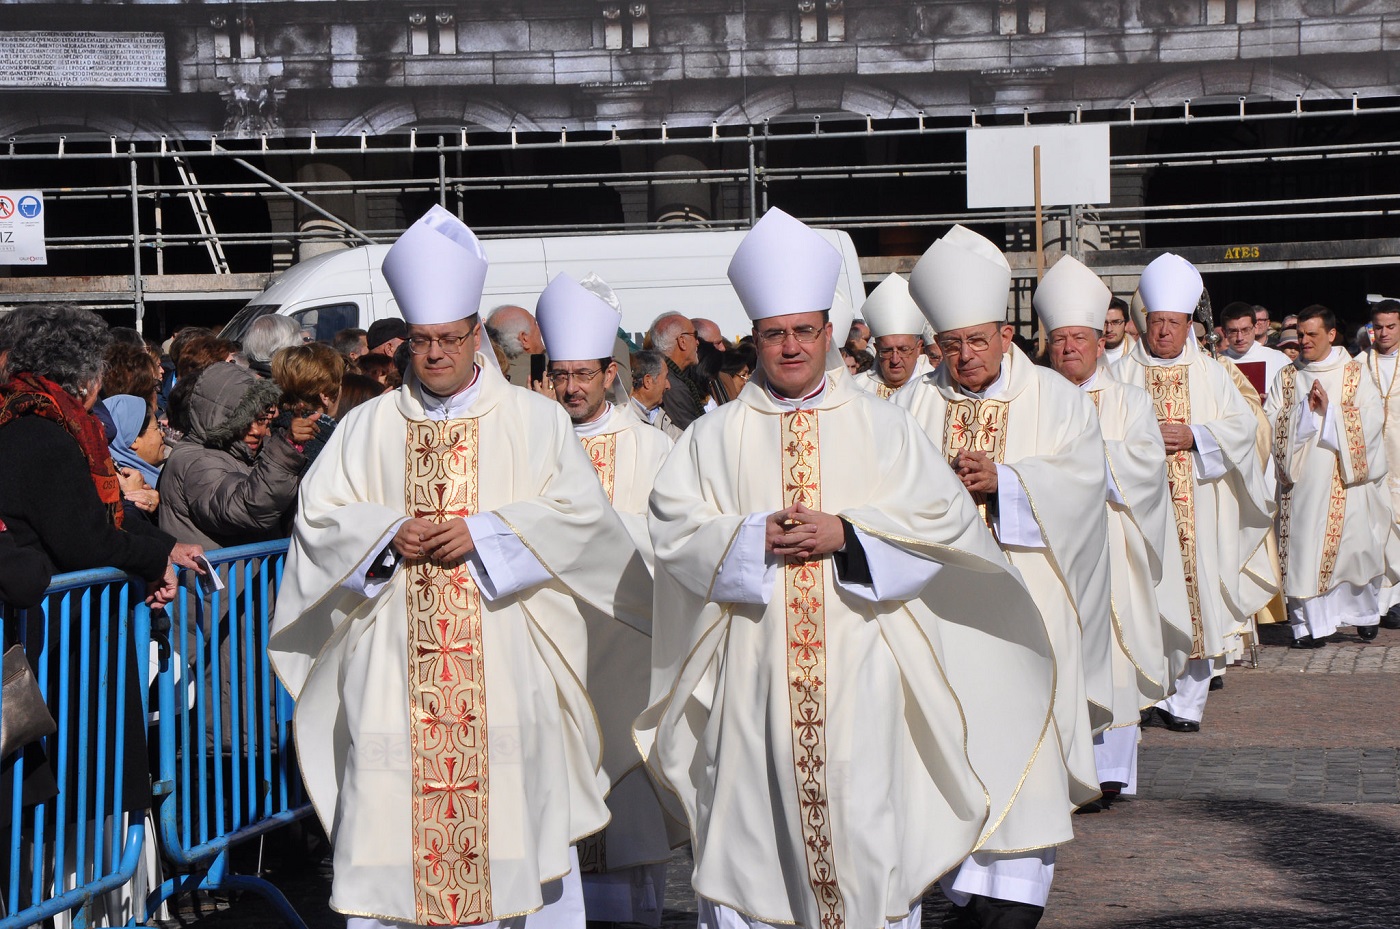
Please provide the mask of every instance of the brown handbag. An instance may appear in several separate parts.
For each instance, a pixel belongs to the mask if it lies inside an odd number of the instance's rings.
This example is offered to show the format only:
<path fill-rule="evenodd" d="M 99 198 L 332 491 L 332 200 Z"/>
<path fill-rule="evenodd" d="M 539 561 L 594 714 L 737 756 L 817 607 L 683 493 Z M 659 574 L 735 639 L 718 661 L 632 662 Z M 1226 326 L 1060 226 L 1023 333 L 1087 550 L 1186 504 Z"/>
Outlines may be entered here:
<path fill-rule="evenodd" d="M 3 694 L 0 706 L 0 758 L 6 758 L 26 745 L 57 730 L 56 723 L 46 704 L 21 645 L 16 645 L 5 651 L 3 658 Z"/>

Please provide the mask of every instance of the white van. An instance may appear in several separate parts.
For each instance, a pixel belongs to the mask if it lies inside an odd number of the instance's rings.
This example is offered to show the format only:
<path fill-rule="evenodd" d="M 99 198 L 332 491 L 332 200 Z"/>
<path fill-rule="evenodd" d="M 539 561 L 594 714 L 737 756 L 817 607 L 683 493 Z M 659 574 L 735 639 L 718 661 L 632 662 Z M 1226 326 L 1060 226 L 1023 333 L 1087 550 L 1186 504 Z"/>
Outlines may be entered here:
<path fill-rule="evenodd" d="M 674 311 L 689 317 L 709 317 L 732 339 L 748 332 L 751 326 L 725 273 L 744 231 L 680 231 L 672 232 L 541 238 L 503 238 L 482 241 L 490 263 L 482 305 L 483 314 L 502 304 L 517 304 L 533 311 L 539 294 L 556 273 L 567 273 L 577 279 L 592 271 L 608 283 L 619 296 L 623 329 L 638 339 L 662 313 Z M 313 258 L 287 269 L 237 314 L 223 331 L 223 338 L 242 339 L 254 319 L 272 313 L 294 317 L 319 340 L 329 342 L 337 331 L 350 327 L 366 328 L 377 319 L 402 316 L 380 270 L 388 245 L 372 245 L 336 251 Z M 849 235 L 837 230 L 816 230 L 842 254 L 843 264 L 837 292 L 857 309 L 866 299 L 858 257 Z"/>

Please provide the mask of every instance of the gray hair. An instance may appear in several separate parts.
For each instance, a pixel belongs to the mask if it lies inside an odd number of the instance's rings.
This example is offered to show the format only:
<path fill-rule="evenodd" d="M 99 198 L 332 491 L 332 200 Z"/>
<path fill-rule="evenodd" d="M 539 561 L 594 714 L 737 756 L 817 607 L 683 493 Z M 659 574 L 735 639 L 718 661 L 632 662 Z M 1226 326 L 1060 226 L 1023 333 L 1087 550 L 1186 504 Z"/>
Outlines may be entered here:
<path fill-rule="evenodd" d="M 290 317 L 273 314 L 269 314 L 260 317 L 253 322 L 242 341 L 243 353 L 252 361 L 264 364 L 269 364 L 273 355 L 278 349 L 303 345 L 300 323 Z"/>
<path fill-rule="evenodd" d="M 530 315 L 528 310 L 513 303 L 494 307 L 487 316 L 485 322 L 486 331 L 492 343 L 500 348 L 510 361 L 525 353 L 519 338 L 529 330 L 530 324 L 526 317 Z M 514 309 L 522 312 L 515 314 L 503 314 L 507 318 L 502 318 L 502 311 Z"/>
<path fill-rule="evenodd" d="M 659 351 L 642 349 L 631 355 L 632 389 L 639 388 L 647 376 L 659 377 L 664 367 L 664 357 Z"/>
<path fill-rule="evenodd" d="M 690 321 L 680 313 L 668 312 L 656 318 L 650 329 L 649 336 L 652 347 L 663 354 L 668 354 L 675 349 L 678 338 Z"/>
<path fill-rule="evenodd" d="M 30 372 L 53 381 L 74 397 L 84 397 L 89 386 L 102 376 L 105 352 L 112 339 L 106 323 L 92 311 L 81 307 L 56 304 L 36 304 L 15 309 L 5 317 L 5 341 L 9 342 L 8 372 Z"/>

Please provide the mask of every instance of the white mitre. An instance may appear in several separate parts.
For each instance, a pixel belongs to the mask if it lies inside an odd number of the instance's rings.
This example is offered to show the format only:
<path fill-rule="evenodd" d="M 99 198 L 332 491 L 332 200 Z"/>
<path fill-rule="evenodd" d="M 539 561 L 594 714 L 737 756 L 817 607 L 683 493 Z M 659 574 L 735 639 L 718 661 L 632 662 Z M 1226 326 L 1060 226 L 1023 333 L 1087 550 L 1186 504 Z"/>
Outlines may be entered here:
<path fill-rule="evenodd" d="M 845 293 L 839 289 L 834 292 L 833 301 L 828 316 L 833 331 L 832 340 L 832 348 L 837 349 L 845 345 L 855 317 L 851 304 Z"/>
<path fill-rule="evenodd" d="M 902 276 L 892 272 L 871 292 L 861 307 L 860 314 L 870 328 L 872 338 L 896 335 L 922 336 L 927 323 L 921 311 L 910 295 L 909 285 Z"/>
<path fill-rule="evenodd" d="M 1135 326 L 1140 334 L 1145 334 L 1146 330 L 1146 316 L 1140 291 L 1135 290 L 1130 301 L 1130 314 Z"/>
<path fill-rule="evenodd" d="M 1191 315 L 1195 313 L 1204 288 L 1202 278 L 1198 270 L 1187 260 L 1171 253 L 1164 253 L 1154 260 L 1143 270 L 1138 289 L 1146 313 L 1169 312 Z"/>
<path fill-rule="evenodd" d="M 475 234 L 449 211 L 435 205 L 398 238 L 383 259 L 382 272 L 404 319 L 409 325 L 439 325 L 475 316 L 479 311 L 488 264 L 485 254 Z"/>
<path fill-rule="evenodd" d="M 583 361 L 611 359 L 621 319 L 621 313 L 599 295 L 563 273 L 555 276 L 538 298 L 535 314 L 550 361 Z"/>
<path fill-rule="evenodd" d="M 1001 323 L 1005 320 L 1011 281 L 1010 266 L 999 248 L 984 237 L 960 225 L 955 225 L 928 249 L 915 265 L 908 282 L 911 297 L 936 331 L 940 333 L 991 322 Z"/>
<path fill-rule="evenodd" d="M 1064 254 L 1045 274 L 1033 296 L 1033 306 L 1048 332 L 1065 327 L 1080 326 L 1103 332 L 1112 292 L 1097 275 L 1072 256 Z"/>
<path fill-rule="evenodd" d="M 745 234 L 728 267 L 728 277 L 750 319 L 756 322 L 765 318 L 807 312 L 824 312 L 832 308 L 842 263 L 841 254 L 816 232 L 780 209 L 772 208 Z"/>

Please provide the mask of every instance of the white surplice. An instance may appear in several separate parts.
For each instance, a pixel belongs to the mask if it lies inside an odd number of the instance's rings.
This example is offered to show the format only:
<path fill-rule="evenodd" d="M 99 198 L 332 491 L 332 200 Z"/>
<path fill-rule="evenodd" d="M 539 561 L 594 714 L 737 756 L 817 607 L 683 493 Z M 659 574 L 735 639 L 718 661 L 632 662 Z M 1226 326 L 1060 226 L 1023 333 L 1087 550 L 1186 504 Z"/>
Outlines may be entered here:
<path fill-rule="evenodd" d="M 603 737 L 603 769 L 612 785 L 607 801 L 611 819 L 605 830 L 581 842 L 582 890 L 588 920 L 659 926 L 664 903 L 666 866 L 673 846 L 684 841 L 684 824 L 665 815 L 658 788 L 643 765 L 631 738 L 631 724 L 648 703 L 651 641 L 609 617 L 587 606 L 582 612 L 589 625 L 588 681 Z M 607 404 L 594 421 L 574 425 L 574 431 L 633 542 L 650 569 L 653 557 L 645 512 L 655 476 L 674 444 L 664 433 L 645 422 L 629 408 Z M 637 595 L 651 603 L 651 580 L 648 574 L 645 590 Z"/>
<path fill-rule="evenodd" d="M 974 432 L 972 439 L 997 448 L 998 489 L 993 527 L 1004 554 L 1025 578 L 1045 622 L 1056 657 L 1056 717 L 1060 749 L 1071 777 L 1071 797 L 1079 805 L 1100 795 L 1092 748 L 1092 736 L 1112 724 L 1113 671 L 1108 538 L 1104 508 L 1106 496 L 1105 455 L 1098 418 L 1090 397 L 1050 369 L 1038 367 L 1014 345 L 1003 357 L 999 378 L 979 395 L 965 392 L 952 380 L 946 364 L 895 394 L 894 403 L 909 411 L 944 455 L 951 457 L 963 434 Z"/>
<path fill-rule="evenodd" d="M 511 385 L 479 354 L 477 382 L 452 398 L 429 395 L 413 381 L 350 412 L 303 480 L 290 552 L 277 602 L 269 651 L 279 678 L 297 700 L 295 739 L 307 790 L 335 849 L 331 907 L 348 915 L 415 924 L 503 920 L 545 908 L 545 889 L 572 870 L 572 842 L 603 828 L 608 819 L 598 717 L 585 689 L 589 641 L 582 608 L 613 617 L 644 642 L 648 604 L 628 599 L 647 589 L 647 568 L 604 495 L 563 410 L 555 402 Z M 464 516 L 477 547 L 464 566 L 443 570 L 381 557 L 388 540 L 405 517 L 409 492 L 436 507 L 441 517 Z M 470 848 L 444 842 L 466 815 L 479 825 Z M 429 680 L 455 686 L 451 705 L 422 704 Z M 425 588 L 443 592 L 441 620 L 429 622 L 420 605 Z M 478 631 L 435 634 L 476 614 Z M 471 742 L 454 755 L 470 762 L 470 771 L 434 751 Z M 393 571 L 386 580 L 365 577 L 371 565 Z M 438 472 L 451 475 L 447 484 L 424 479 Z"/>
<path fill-rule="evenodd" d="M 920 352 L 916 357 L 913 370 L 909 378 L 898 388 L 889 384 L 880 376 L 878 359 L 876 364 L 869 369 L 853 376 L 854 383 L 862 390 L 875 394 L 883 399 L 888 399 L 899 389 L 929 373 L 933 369 L 924 353 Z"/>
<path fill-rule="evenodd" d="M 1400 351 L 1384 355 L 1373 349 L 1356 357 L 1362 361 L 1383 405 L 1383 430 L 1388 463 L 1395 463 L 1389 468 L 1386 481 L 1393 513 L 1400 523 L 1400 390 L 1396 390 L 1400 383 Z M 1400 584 L 1384 583 L 1378 594 L 1380 611 L 1385 612 L 1400 605 Z"/>
<path fill-rule="evenodd" d="M 1280 495 L 1279 530 L 1284 590 L 1295 635 L 1328 636 L 1343 624 L 1374 625 L 1380 616 L 1376 592 L 1387 570 L 1387 554 L 1395 555 L 1395 523 L 1386 486 L 1387 458 L 1383 432 L 1384 407 L 1362 360 L 1352 359 L 1344 349 L 1334 347 L 1324 360 L 1305 364 L 1301 358 L 1276 378 L 1269 391 L 1267 411 L 1275 427 L 1274 465 L 1277 469 Z M 1329 400 L 1321 415 L 1309 408 L 1308 395 L 1313 383 L 1320 382 Z"/>
<path fill-rule="evenodd" d="M 823 388 L 801 402 L 778 399 L 755 377 L 734 401 L 694 423 L 657 476 L 649 520 L 657 558 L 652 706 L 637 722 L 636 735 L 651 768 L 679 795 L 690 823 L 696 863 L 692 881 L 698 896 L 747 921 L 874 929 L 907 917 L 929 885 L 978 847 L 1045 848 L 1071 839 L 1067 778 L 1054 746 L 1050 645 L 1023 582 L 1002 556 L 959 482 L 905 411 L 857 388 L 843 370 L 833 367 Z M 840 578 L 833 555 L 802 565 L 765 555 L 763 521 L 795 495 L 849 522 L 869 562 L 870 582 Z"/>

